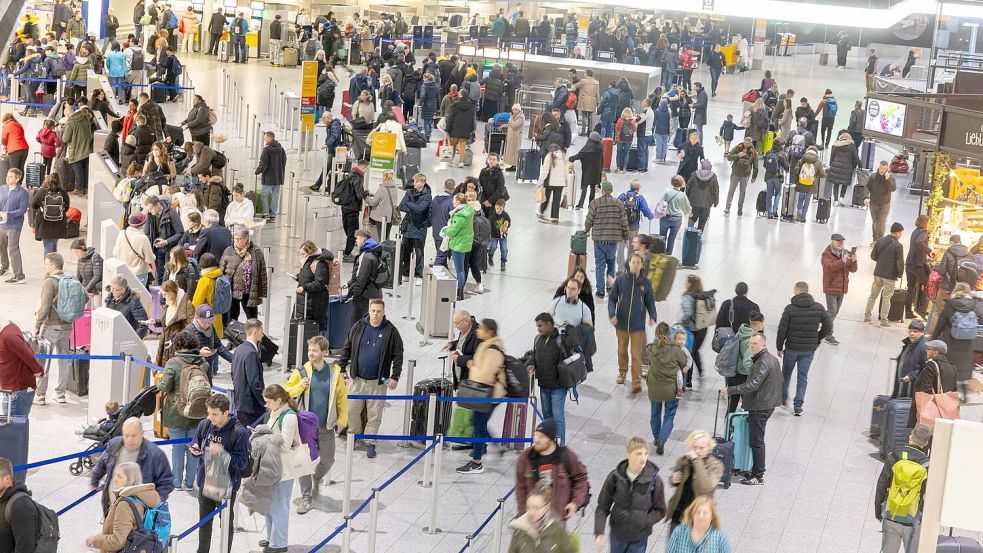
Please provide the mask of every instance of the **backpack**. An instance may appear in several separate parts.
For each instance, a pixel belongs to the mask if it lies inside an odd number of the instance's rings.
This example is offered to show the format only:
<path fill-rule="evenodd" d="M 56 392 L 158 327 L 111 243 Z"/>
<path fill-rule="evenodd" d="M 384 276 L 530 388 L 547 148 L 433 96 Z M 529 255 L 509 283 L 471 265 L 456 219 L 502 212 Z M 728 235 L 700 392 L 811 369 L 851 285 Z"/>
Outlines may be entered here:
<path fill-rule="evenodd" d="M 172 11 L 170 14 L 167 27 L 174 28 L 178 26 L 178 22 L 176 16 Z"/>
<path fill-rule="evenodd" d="M 199 260 L 191 255 L 187 255 L 189 264 L 187 270 L 187 289 L 186 291 L 189 297 L 193 297 L 199 280 L 200 280 L 200 269 Z"/>
<path fill-rule="evenodd" d="M 176 56 L 172 56 L 172 62 L 171 71 L 174 76 L 180 76 L 183 72 L 183 67 L 182 65 Z"/>
<path fill-rule="evenodd" d="M 893 521 L 905 524 L 913 524 L 918 513 L 922 486 L 927 478 L 927 467 L 920 463 L 909 460 L 907 451 L 901 451 L 901 458 L 892 466 L 892 478 L 887 498 L 883 507 L 883 517 Z"/>
<path fill-rule="evenodd" d="M 64 199 L 60 194 L 48 193 L 44 198 L 41 210 L 42 217 L 44 221 L 56 222 L 60 222 L 64 221 L 65 208 Z"/>
<path fill-rule="evenodd" d="M 570 248 L 572 254 L 579 255 L 587 255 L 587 244 L 588 236 L 585 230 L 578 230 L 573 233 L 570 240 Z"/>
<path fill-rule="evenodd" d="M 827 118 L 833 118 L 837 115 L 838 107 L 837 100 L 833 97 L 827 97 L 826 100 L 826 106 L 825 110 Z"/>
<path fill-rule="evenodd" d="M 560 460 L 566 470 L 568 477 L 574 472 L 572 471 L 566 446 L 558 446 Z M 587 482 L 587 491 L 584 503 L 576 507 L 584 515 L 586 508 L 590 503 L 591 496 L 589 479 Z"/>
<path fill-rule="evenodd" d="M 766 171 L 772 173 L 778 173 L 780 170 L 780 158 L 778 153 L 772 150 L 767 153 L 764 159 L 764 163 L 763 164 Z"/>
<path fill-rule="evenodd" d="M 63 321 L 67 323 L 73 322 L 81 318 L 88 303 L 88 296 L 85 291 L 80 282 L 70 275 L 52 275 L 58 281 L 57 292 L 53 306 L 56 312 Z"/>
<path fill-rule="evenodd" d="M 211 395 L 211 388 L 205 366 L 198 364 L 187 364 L 182 368 L 179 385 L 178 393 L 174 399 L 174 406 L 180 415 L 189 419 L 203 419 L 208 415 L 205 403 Z"/>
<path fill-rule="evenodd" d="M 752 89 L 745 93 L 740 97 L 742 102 L 754 103 L 758 99 L 760 95 L 758 89 Z"/>
<path fill-rule="evenodd" d="M 156 534 L 157 538 L 162 544 L 166 544 L 170 539 L 172 526 L 168 502 L 162 501 L 156 508 L 150 509 L 145 504 L 144 528 Z"/>
<path fill-rule="evenodd" d="M 713 344 L 721 344 L 715 360 L 715 368 L 720 375 L 726 377 L 732 377 L 736 375 L 740 352 L 740 341 L 733 332 L 730 326 L 716 329 L 720 336 L 718 340 L 718 333 L 714 337 Z"/>
<path fill-rule="evenodd" d="M 218 118 L 217 114 L 213 108 L 208 108 L 208 122 L 210 125 L 214 125 L 218 123 Z"/>
<path fill-rule="evenodd" d="M 228 313 L 231 307 L 232 299 L 232 287 L 230 279 L 226 276 L 222 274 L 215 282 L 212 307 L 216 313 L 221 314 Z"/>
<path fill-rule="evenodd" d="M 798 182 L 803 185 L 811 185 L 815 182 L 816 172 L 815 165 L 812 163 L 804 163 L 801 168 L 799 174 Z"/>
<path fill-rule="evenodd" d="M 52 64 L 49 77 L 61 77 L 65 75 L 67 71 L 66 67 L 66 63 L 64 58 L 59 58 L 56 62 Z"/>
<path fill-rule="evenodd" d="M 506 352 L 497 346 L 490 347 L 502 353 L 504 358 L 504 372 L 507 397 L 514 398 L 525 398 L 529 397 L 529 374 L 523 361 L 507 354 Z"/>
<path fill-rule="evenodd" d="M 955 274 L 957 282 L 963 282 L 969 285 L 971 289 L 975 289 L 979 279 L 979 275 L 975 261 L 975 257 L 967 256 L 958 260 Z"/>
<path fill-rule="evenodd" d="M 11 518 L 11 514 L 14 502 L 20 496 L 27 497 L 33 504 L 38 513 L 37 524 L 36 544 L 33 553 L 56 553 L 58 548 L 58 542 L 60 537 L 58 516 L 56 512 L 38 503 L 27 492 L 16 492 L 8 499 L 4 512 L 4 516 L 9 525 Z"/>
<path fill-rule="evenodd" d="M 967 312 L 956 312 L 952 315 L 950 328 L 949 332 L 952 339 L 961 340 L 972 340 L 977 337 L 978 321 L 975 311 Z"/>
<path fill-rule="evenodd" d="M 227 164 L 227 158 L 225 154 L 219 151 L 215 151 L 211 163 L 212 168 L 216 169 L 220 169 L 224 168 Z M 210 109 L 210 114 L 209 118 L 211 121 L 211 113 L 215 113 Z"/>
<path fill-rule="evenodd" d="M 336 205 L 344 207 L 356 203 L 353 187 L 350 180 L 351 175 L 340 182 L 338 186 L 331 193 L 331 200 Z"/>
<path fill-rule="evenodd" d="M 133 50 L 132 53 L 130 68 L 132 70 L 144 70 L 144 53 L 142 49 L 139 50 Z"/>
<path fill-rule="evenodd" d="M 710 291 L 694 297 L 695 306 L 694 321 L 694 329 L 699 330 L 707 328 L 715 324 L 716 320 L 716 309 L 715 300 L 713 296 L 714 291 Z"/>
<path fill-rule="evenodd" d="M 158 535 L 154 530 L 146 528 L 146 518 L 144 525 L 136 525 L 130 533 L 122 550 L 122 553 L 164 553 L 164 544 L 159 540 Z M 139 500 L 135 498 L 127 497 L 126 504 L 130 507 L 134 521 L 142 519 L 135 505 Z M 144 505 L 145 509 L 145 514 L 150 514 L 150 510 Z"/>
<path fill-rule="evenodd" d="M 629 227 L 636 228 L 639 226 L 641 213 L 640 212 L 639 204 L 637 195 L 629 193 L 630 194 L 626 194 L 625 200 L 623 200 L 624 208 Z"/>
<path fill-rule="evenodd" d="M 297 414 L 298 422 L 298 431 L 302 444 L 307 445 L 309 449 L 312 461 L 319 457 L 319 439 L 318 435 L 320 422 L 316 414 L 305 410 L 295 411 L 289 409 L 283 414 L 292 413 Z M 278 427 L 282 430 L 282 424 L 283 416 L 281 415 L 277 421 Z"/>
<path fill-rule="evenodd" d="M 800 158 L 804 154 L 806 147 L 806 143 L 805 136 L 801 134 L 794 134 L 791 140 L 791 144 L 790 151 L 794 158 Z"/>
<path fill-rule="evenodd" d="M 624 122 L 622 126 L 621 130 L 619 134 L 619 141 L 623 143 L 630 143 L 634 140 L 635 134 L 635 130 L 628 122 Z"/>
<path fill-rule="evenodd" d="M 578 99 L 576 94 L 573 92 L 568 92 L 568 94 L 565 103 L 565 107 L 568 109 L 572 109 L 576 108 Z"/>
<path fill-rule="evenodd" d="M 374 251 L 378 261 L 376 268 L 376 272 L 373 281 L 376 285 L 381 287 L 388 285 L 392 277 L 392 260 L 389 252 L 380 248 Z"/>

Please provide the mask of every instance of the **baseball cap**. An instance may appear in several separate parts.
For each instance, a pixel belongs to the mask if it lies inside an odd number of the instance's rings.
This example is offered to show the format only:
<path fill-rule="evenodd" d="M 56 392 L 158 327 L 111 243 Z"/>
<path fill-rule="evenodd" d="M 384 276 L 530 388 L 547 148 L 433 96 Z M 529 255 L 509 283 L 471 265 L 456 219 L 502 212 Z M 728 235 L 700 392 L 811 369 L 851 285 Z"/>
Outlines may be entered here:
<path fill-rule="evenodd" d="M 206 304 L 203 304 L 197 308 L 196 314 L 197 318 L 207 321 L 213 321 L 215 318 L 215 314 L 212 307 Z"/>

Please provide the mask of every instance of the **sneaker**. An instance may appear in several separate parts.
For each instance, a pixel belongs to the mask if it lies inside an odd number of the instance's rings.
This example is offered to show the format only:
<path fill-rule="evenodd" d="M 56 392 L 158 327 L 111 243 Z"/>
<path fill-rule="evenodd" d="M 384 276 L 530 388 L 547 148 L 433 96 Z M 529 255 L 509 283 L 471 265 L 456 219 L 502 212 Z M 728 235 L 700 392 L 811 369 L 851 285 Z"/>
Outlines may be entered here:
<path fill-rule="evenodd" d="M 881 327 L 891 327 L 892 325 L 892 323 L 890 321 L 886 320 L 881 320 L 879 324 L 880 324 Z"/>
<path fill-rule="evenodd" d="M 53 397 L 55 402 L 60 404 L 64 404 L 67 402 L 65 394 L 58 394 Z"/>
<path fill-rule="evenodd" d="M 605 293 L 601 291 L 597 291 L 596 293 L 595 291 L 595 296 L 602 299 L 605 297 Z"/>
<path fill-rule="evenodd" d="M 298 505 L 297 504 L 296 513 L 299 515 L 303 515 L 308 513 L 312 508 L 312 498 L 303 497 Z"/>
<path fill-rule="evenodd" d="M 481 294 L 485 293 L 485 288 L 483 284 L 484 283 L 479 283 L 477 287 L 476 288 L 476 293 Z"/>
<path fill-rule="evenodd" d="M 617 378 L 617 383 L 618 385 L 622 385 L 625 383 L 626 379 L 627 378 L 623 375 L 619 375 Z"/>
<path fill-rule="evenodd" d="M 787 409 L 788 405 L 788 401 L 787 399 L 783 399 L 781 404 L 782 406 L 782 407 Z"/>
<path fill-rule="evenodd" d="M 500 269 L 503 273 L 506 269 L 506 263 L 504 262 L 502 262 L 500 266 Z"/>
<path fill-rule="evenodd" d="M 742 216 L 743 214 L 742 210 L 740 209 L 738 209 L 737 214 L 737 216 Z"/>
<path fill-rule="evenodd" d="M 452 445 L 450 449 L 453 451 L 469 451 L 473 449 L 473 446 L 470 444 L 454 444 L 456 445 Z"/>
<path fill-rule="evenodd" d="M 865 323 L 870 323 L 872 320 L 870 315 L 865 315 L 863 321 Z"/>
<path fill-rule="evenodd" d="M 355 440 L 353 447 L 354 450 L 358 451 L 365 450 L 366 448 L 366 444 L 364 441 L 360 440 Z"/>
<path fill-rule="evenodd" d="M 269 542 L 266 540 L 261 540 L 257 543 L 260 547 L 265 549 L 266 548 L 269 546 Z"/>
<path fill-rule="evenodd" d="M 0 267 L 0 276 L 1 276 L 7 273 L 9 269 L 8 267 Z"/>
<path fill-rule="evenodd" d="M 665 450 L 664 446 L 665 447 L 663 443 L 658 443 L 657 441 L 656 446 L 656 454 L 660 456 L 664 455 Z"/>
<path fill-rule="evenodd" d="M 25 282 L 25 277 L 21 276 L 20 277 L 16 276 L 14 276 L 4 281 L 8 284 L 24 284 Z"/>
<path fill-rule="evenodd" d="M 44 406 L 46 405 L 46 401 L 44 396 L 36 395 L 32 403 L 33 405 L 38 406 Z"/>
<path fill-rule="evenodd" d="M 831 336 L 827 336 L 824 340 L 825 342 L 831 345 L 839 345 L 839 343 L 835 338 L 834 336 L 830 335 Z"/>
<path fill-rule="evenodd" d="M 459 162 L 458 165 L 459 168 L 464 168 L 465 166 L 463 162 Z"/>
<path fill-rule="evenodd" d="M 762 477 L 753 476 L 749 476 L 744 478 L 739 482 L 743 485 L 762 485 L 764 482 Z"/>
<path fill-rule="evenodd" d="M 477 463 L 470 461 L 463 466 L 456 469 L 456 472 L 460 474 L 480 474 L 484 472 L 483 464 Z"/>
<path fill-rule="evenodd" d="M 372 444 L 366 444 L 366 446 L 367 458 L 372 459 L 376 458 L 377 455 L 376 446 Z"/>
<path fill-rule="evenodd" d="M 488 263 L 486 263 L 490 266 L 494 266 L 494 256 L 491 254 L 489 254 L 488 257 Z"/>
<path fill-rule="evenodd" d="M 422 278 L 418 277 L 414 280 L 415 287 L 416 286 L 422 286 L 423 282 Z"/>
<path fill-rule="evenodd" d="M 633 383 L 632 386 L 631 391 L 632 395 L 640 393 L 642 390 L 641 384 L 639 383 Z"/>
<path fill-rule="evenodd" d="M 319 192 L 320 188 L 319 187 L 315 185 L 312 185 L 308 188 L 313 192 Z"/>
<path fill-rule="evenodd" d="M 795 409 L 793 414 L 797 417 L 801 416 L 803 411 L 802 409 Z"/>
<path fill-rule="evenodd" d="M 724 216 L 729 216 L 730 211 L 729 210 L 725 210 L 723 213 Z"/>
<path fill-rule="evenodd" d="M 355 257 L 349 254 L 347 254 L 343 256 L 343 262 L 346 263 L 354 263 L 355 259 Z"/>

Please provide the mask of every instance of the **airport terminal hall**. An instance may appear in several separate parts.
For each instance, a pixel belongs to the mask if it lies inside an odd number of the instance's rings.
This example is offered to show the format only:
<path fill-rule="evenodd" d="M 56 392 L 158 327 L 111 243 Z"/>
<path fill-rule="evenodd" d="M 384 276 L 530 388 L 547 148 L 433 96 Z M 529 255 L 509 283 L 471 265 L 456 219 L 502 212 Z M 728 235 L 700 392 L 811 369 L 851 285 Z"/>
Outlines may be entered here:
<path fill-rule="evenodd" d="M 983 46 L 982 0 L 707 0 L 586 2 L 577 0 L 349 0 L 0 0 L 0 275 L 0 553 L 983 553 Z"/>

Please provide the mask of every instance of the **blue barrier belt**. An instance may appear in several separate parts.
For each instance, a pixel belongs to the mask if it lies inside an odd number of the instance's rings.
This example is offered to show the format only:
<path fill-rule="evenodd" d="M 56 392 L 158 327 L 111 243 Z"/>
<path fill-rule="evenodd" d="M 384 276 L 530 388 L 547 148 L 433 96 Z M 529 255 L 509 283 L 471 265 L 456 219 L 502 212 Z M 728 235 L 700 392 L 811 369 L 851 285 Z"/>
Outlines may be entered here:
<path fill-rule="evenodd" d="M 78 499 L 67 506 L 60 510 L 56 513 L 59 517 L 67 512 L 85 501 L 103 490 L 101 486 L 90 491 Z"/>
<path fill-rule="evenodd" d="M 82 457 L 86 457 L 104 452 L 107 448 L 101 447 L 99 448 L 94 448 L 79 452 L 61 456 L 45 460 L 14 466 L 12 471 L 17 472 L 24 471 L 33 468 L 44 466 Z M 163 440 L 153 442 L 156 446 L 188 443 L 192 442 L 191 438 L 183 438 L 179 439 Z"/>

